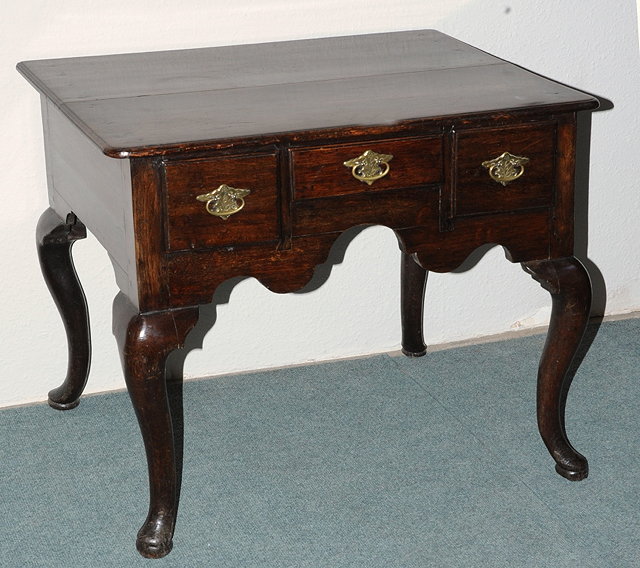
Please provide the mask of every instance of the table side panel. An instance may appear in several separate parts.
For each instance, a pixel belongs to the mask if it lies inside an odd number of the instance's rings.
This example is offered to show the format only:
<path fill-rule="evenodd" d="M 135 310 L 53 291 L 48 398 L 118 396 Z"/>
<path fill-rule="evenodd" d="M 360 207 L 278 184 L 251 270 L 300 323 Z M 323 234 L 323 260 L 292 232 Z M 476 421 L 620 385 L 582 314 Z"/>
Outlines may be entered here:
<path fill-rule="evenodd" d="M 108 253 L 113 264 L 118 286 L 132 301 L 137 302 L 137 287 L 132 218 L 130 164 L 128 159 L 118 160 L 106 157 L 94 143 L 90 140 L 50 101 L 42 96 L 42 107 L 48 187 L 51 207 L 64 219 L 69 212 L 73 212 L 95 236 Z"/>

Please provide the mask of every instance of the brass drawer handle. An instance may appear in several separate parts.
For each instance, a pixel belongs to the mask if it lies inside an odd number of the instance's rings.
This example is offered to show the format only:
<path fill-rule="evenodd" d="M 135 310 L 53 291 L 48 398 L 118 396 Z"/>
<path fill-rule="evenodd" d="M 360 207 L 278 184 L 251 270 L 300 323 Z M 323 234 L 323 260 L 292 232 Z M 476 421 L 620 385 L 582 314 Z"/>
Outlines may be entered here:
<path fill-rule="evenodd" d="M 223 184 L 216 189 L 208 193 L 197 196 L 196 199 L 206 203 L 206 209 L 209 214 L 213 215 L 225 220 L 230 216 L 242 210 L 245 204 L 244 198 L 250 194 L 250 190 L 233 187 Z"/>
<path fill-rule="evenodd" d="M 367 150 L 360 156 L 344 162 L 345 167 L 352 168 L 352 175 L 358 180 L 369 185 L 388 174 L 390 169 L 388 162 L 393 159 L 393 155 L 387 154 L 379 154 L 371 150 Z"/>
<path fill-rule="evenodd" d="M 524 166 L 530 162 L 529 158 L 514 155 L 508 152 L 505 152 L 497 158 L 483 162 L 482 166 L 488 169 L 490 177 L 495 181 L 500 183 L 504 186 L 522 176 L 525 170 Z"/>

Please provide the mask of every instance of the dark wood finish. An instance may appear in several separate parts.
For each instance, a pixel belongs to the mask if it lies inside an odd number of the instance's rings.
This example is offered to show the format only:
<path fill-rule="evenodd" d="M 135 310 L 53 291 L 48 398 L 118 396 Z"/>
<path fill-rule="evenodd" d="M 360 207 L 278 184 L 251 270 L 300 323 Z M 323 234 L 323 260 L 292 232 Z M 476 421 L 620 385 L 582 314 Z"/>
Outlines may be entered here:
<path fill-rule="evenodd" d="M 567 374 L 585 331 L 588 321 L 591 303 L 591 285 L 589 276 L 584 267 L 575 257 L 525 262 L 522 267 L 552 295 L 552 311 L 550 324 L 539 368 L 537 395 L 537 411 L 539 431 L 546 446 L 556 463 L 556 471 L 565 478 L 575 481 L 585 479 L 589 473 L 587 459 L 574 449 L 567 438 L 564 420 L 568 378 Z"/>
<path fill-rule="evenodd" d="M 39 89 L 49 86 L 48 98 L 55 97 L 61 101 L 88 100 L 242 88 L 263 85 L 285 85 L 291 83 L 340 79 L 346 77 L 361 77 L 503 63 L 499 59 L 435 30 L 410 31 L 281 42 L 182 50 L 33 61 L 22 63 L 23 71 L 31 73 L 30 80 L 37 84 Z M 172 80 L 180 72 L 180 82 Z"/>
<path fill-rule="evenodd" d="M 538 211 L 514 212 L 456 219 L 455 230 L 439 233 L 432 227 L 415 227 L 396 231 L 402 247 L 406 252 L 415 253 L 420 264 L 428 270 L 436 272 L 449 272 L 459 267 L 474 250 L 487 243 L 496 243 L 502 246 L 508 259 L 514 263 L 534 258 L 548 258 L 553 236 L 549 235 L 553 226 L 547 209 Z"/>
<path fill-rule="evenodd" d="M 165 362 L 170 353 L 183 345 L 186 336 L 198 320 L 198 308 L 190 308 L 142 314 L 122 295 L 117 295 L 113 308 L 113 329 L 119 346 L 126 383 L 137 416 L 144 441 L 149 473 L 150 499 L 148 515 L 137 536 L 136 547 L 142 555 L 149 558 L 158 558 L 170 553 L 178 503 L 177 474 L 173 430 L 165 376 Z"/>
<path fill-rule="evenodd" d="M 428 271 L 421 267 L 413 256 L 402 252 L 401 267 L 401 303 L 402 353 L 410 357 L 420 357 L 425 355 L 427 350 L 423 337 L 423 314 L 424 300 Z"/>
<path fill-rule="evenodd" d="M 293 42 L 196 50 L 179 53 L 168 52 L 24 62 L 17 68 L 38 90 L 51 100 L 107 154 L 115 157 L 152 155 L 205 145 L 209 141 L 269 135 L 275 133 L 336 128 L 353 125 L 376 126 L 430 117 L 481 114 L 499 111 L 537 108 L 549 113 L 551 104 L 559 111 L 593 107 L 593 98 L 548 80 L 432 30 Z"/>
<path fill-rule="evenodd" d="M 280 239 L 280 225 L 277 207 L 277 170 L 276 153 L 265 155 L 251 155 L 167 162 L 164 167 L 166 190 L 165 194 L 167 215 L 167 249 L 171 251 L 233 245 L 245 243 L 276 242 Z M 195 200 L 198 195 L 208 193 L 223 184 L 248 189 L 252 192 L 246 197 L 241 214 L 235 214 L 224 220 L 211 215 L 206 210 L 205 203 Z"/>
<path fill-rule="evenodd" d="M 133 159 L 131 163 L 132 221 L 135 248 L 134 265 L 138 283 L 136 298 L 128 298 L 143 312 L 157 310 L 167 307 L 169 296 L 163 256 L 164 250 L 166 221 L 163 212 L 162 185 L 162 167 L 159 160 Z"/>
<path fill-rule="evenodd" d="M 469 130 L 460 132 L 457 137 L 457 165 L 455 193 L 455 214 L 458 216 L 550 206 L 553 198 L 555 142 L 555 122 L 548 125 L 536 124 L 506 128 Z M 529 158 L 530 162 L 525 167 L 525 174 L 520 178 L 504 186 L 492 179 L 486 168 L 482 167 L 483 162 L 497 157 L 505 151 Z"/>
<path fill-rule="evenodd" d="M 86 384 L 90 367 L 91 347 L 88 310 L 85 296 L 74 267 L 71 252 L 72 245 L 75 241 L 86 237 L 86 227 L 70 212 L 63 221 L 52 209 L 47 209 L 41 216 L 37 225 L 36 236 L 40 264 L 45 281 L 62 318 L 68 341 L 68 366 L 65 380 L 59 387 L 50 391 L 48 395 L 49 405 L 58 410 L 68 410 L 76 407 Z"/>
<path fill-rule="evenodd" d="M 553 236 L 549 256 L 560 258 L 572 256 L 574 247 L 574 201 L 576 145 L 577 133 L 577 122 L 575 113 L 558 117 L 557 138 L 554 203 L 552 208 L 553 230 Z"/>
<path fill-rule="evenodd" d="M 237 276 L 253 276 L 274 292 L 294 292 L 309 282 L 317 265 L 326 261 L 336 238 L 352 226 L 382 224 L 395 231 L 402 254 L 402 348 L 410 356 L 423 355 L 422 308 L 427 271 L 451 272 L 479 247 L 491 243 L 503 246 L 508 260 L 519 263 L 552 292 L 554 306 L 548 343 L 543 356 L 538 387 L 540 431 L 563 476 L 576 480 L 587 475 L 586 461 L 569 446 L 562 422 L 566 370 L 578 345 L 588 313 L 589 281 L 573 256 L 573 194 L 577 111 L 596 108 L 597 100 L 431 30 L 158 53 L 26 62 L 17 67 L 42 94 L 49 193 L 52 211 L 44 215 L 39 235 L 59 242 L 40 245 L 64 319 L 82 293 L 67 293 L 76 284 L 68 247 L 83 229 L 73 216 L 61 221 L 71 211 L 80 216 L 110 254 L 121 293 L 114 306 L 114 323 L 127 383 L 145 442 L 151 488 L 149 513 L 136 542 L 143 556 L 158 557 L 169 552 L 178 503 L 174 444 L 164 376 L 165 357 L 180 345 L 197 320 L 198 305 L 208 303 L 221 282 Z M 197 196 L 223 184 L 250 189 L 244 209 L 225 221 L 208 214 Z M 389 174 L 370 186 L 356 180 L 342 163 L 368 149 L 393 155 Z M 522 177 L 504 186 L 492 180 L 482 164 L 506 151 L 530 158 Z M 65 404 L 78 401 L 88 363 L 77 360 L 58 399 Z M 71 340 L 78 350 L 89 341 L 86 319 L 75 313 L 71 333 L 88 340 Z M 54 288 L 68 279 L 60 294 Z"/>
<path fill-rule="evenodd" d="M 171 94 L 157 97 L 135 97 L 66 103 L 65 107 L 78 123 L 92 125 L 92 131 L 101 133 L 96 140 L 107 154 L 114 157 L 140 156 L 177 151 L 193 140 L 204 146 L 212 132 L 223 140 L 293 131 L 331 129 L 347 124 L 376 126 L 384 113 L 393 122 L 410 121 L 413 117 L 486 113 L 491 108 L 517 109 L 528 107 L 520 102 L 533 99 L 530 92 L 535 91 L 540 79 L 523 70 L 506 66 L 495 65 L 478 68 L 447 69 L 437 72 L 417 72 L 409 74 L 400 82 L 395 74 L 378 77 L 350 78 L 314 83 L 310 82 L 287 85 L 267 85 L 254 88 Z M 460 92 L 467 93 L 480 83 L 490 88 L 485 104 L 469 104 L 470 98 L 454 96 Z M 518 92 L 505 98 L 504 92 L 513 74 L 517 76 Z M 572 109 L 577 106 L 572 92 L 563 106 Z M 421 95 L 439 85 L 439 92 L 427 100 Z M 162 142 L 167 139 L 175 141 L 169 145 Z M 370 99 L 372 93 L 378 95 L 378 99 Z"/>
<path fill-rule="evenodd" d="M 298 200 L 329 197 L 349 194 L 382 191 L 391 189 L 406 188 L 441 182 L 443 176 L 442 153 L 442 142 L 440 136 L 435 138 L 400 140 L 378 140 L 360 144 L 338 145 L 296 149 L 292 150 L 293 199 Z M 369 185 L 356 179 L 344 162 L 361 155 L 367 150 L 372 150 L 380 154 L 389 154 L 394 157 L 389 163 L 390 169 L 387 175 Z"/>
<path fill-rule="evenodd" d="M 436 186 L 398 190 L 378 191 L 376 197 L 372 197 L 372 192 L 365 192 L 357 194 L 348 194 L 344 196 L 295 202 L 292 207 L 292 232 L 294 237 L 315 234 L 333 232 L 341 232 L 356 225 L 379 224 L 398 229 L 420 225 L 428 225 L 432 219 L 437 219 L 439 194 Z"/>

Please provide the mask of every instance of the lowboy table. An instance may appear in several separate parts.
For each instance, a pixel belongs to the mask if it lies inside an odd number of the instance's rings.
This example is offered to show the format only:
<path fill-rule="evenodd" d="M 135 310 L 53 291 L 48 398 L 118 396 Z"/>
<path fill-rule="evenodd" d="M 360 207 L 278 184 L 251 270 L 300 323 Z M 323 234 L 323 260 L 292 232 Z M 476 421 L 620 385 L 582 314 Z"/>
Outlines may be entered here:
<path fill-rule="evenodd" d="M 23 62 L 17 68 L 41 94 L 50 206 L 38 222 L 37 237 L 42 272 L 63 318 L 69 343 L 69 371 L 63 384 L 48 394 L 52 407 L 66 410 L 77 405 L 89 372 L 90 340 L 86 302 L 71 260 L 70 247 L 89 227 L 111 256 L 120 292 L 114 303 L 114 332 L 118 340 L 127 385 L 144 438 L 150 478 L 150 509 L 136 541 L 142 555 L 157 558 L 170 552 L 178 502 L 175 449 L 164 372 L 168 353 L 181 346 L 198 319 L 198 305 L 210 302 L 217 285 L 234 276 L 253 276 L 274 292 L 298 291 L 311 279 L 315 266 L 325 261 L 337 236 L 354 225 L 381 224 L 394 229 L 402 254 L 402 347 L 407 356 L 423 356 L 422 305 L 427 270 L 446 272 L 456 268 L 476 248 L 487 243 L 501 244 L 510 262 L 517 262 L 553 296 L 553 312 L 539 371 L 537 408 L 540 433 L 562 476 L 575 481 L 587 477 L 587 460 L 570 445 L 563 426 L 565 377 L 588 320 L 591 292 L 588 274 L 573 254 L 574 167 L 577 111 L 597 108 L 596 99 L 534 74 L 435 31 L 429 30 L 242 46 Z"/>

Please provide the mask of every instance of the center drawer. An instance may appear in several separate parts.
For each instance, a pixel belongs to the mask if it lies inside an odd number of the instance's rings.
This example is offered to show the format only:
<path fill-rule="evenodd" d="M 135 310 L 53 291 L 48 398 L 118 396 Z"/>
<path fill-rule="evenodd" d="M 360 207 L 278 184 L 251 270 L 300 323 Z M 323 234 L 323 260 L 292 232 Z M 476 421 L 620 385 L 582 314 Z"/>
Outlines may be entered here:
<path fill-rule="evenodd" d="M 298 236 L 342 231 L 357 225 L 377 224 L 396 229 L 438 222 L 438 202 L 440 185 L 443 181 L 443 143 L 440 136 L 374 140 L 357 143 L 296 148 L 291 150 L 292 185 L 292 235 Z"/>
<path fill-rule="evenodd" d="M 442 141 L 440 137 L 412 138 L 386 140 L 378 140 L 354 144 L 326 145 L 319 147 L 296 148 L 291 150 L 291 157 L 293 180 L 293 197 L 295 201 L 369 192 L 375 192 L 403 188 L 417 187 L 440 182 L 443 176 L 442 155 Z M 373 152 L 384 157 L 377 171 L 378 175 L 388 168 L 388 172 L 383 176 L 368 183 L 357 178 L 352 174 L 353 167 L 344 164 L 362 157 L 367 152 Z M 363 178 L 366 172 L 356 171 Z"/>

